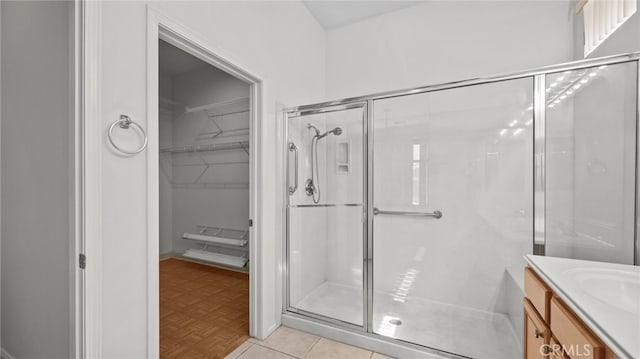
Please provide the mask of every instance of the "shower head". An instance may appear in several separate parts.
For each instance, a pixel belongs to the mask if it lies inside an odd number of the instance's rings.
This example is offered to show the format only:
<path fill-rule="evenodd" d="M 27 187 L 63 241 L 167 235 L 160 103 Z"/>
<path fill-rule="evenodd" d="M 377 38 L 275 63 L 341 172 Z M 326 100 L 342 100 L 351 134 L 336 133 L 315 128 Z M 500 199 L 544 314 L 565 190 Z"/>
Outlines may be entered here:
<path fill-rule="evenodd" d="M 334 135 L 338 136 L 342 134 L 342 129 L 339 127 L 335 127 L 335 128 L 326 132 L 321 135 L 316 134 L 316 136 L 318 140 L 323 138 L 330 134 L 334 134 Z"/>
<path fill-rule="evenodd" d="M 328 134 L 332 133 L 337 136 L 341 135 L 342 134 L 342 130 L 340 127 L 336 127 L 331 130 L 321 134 L 320 133 L 319 129 L 310 123 L 307 124 L 307 129 L 316 131 L 315 132 L 315 136 L 313 137 L 317 137 L 319 139 L 326 137 Z"/>

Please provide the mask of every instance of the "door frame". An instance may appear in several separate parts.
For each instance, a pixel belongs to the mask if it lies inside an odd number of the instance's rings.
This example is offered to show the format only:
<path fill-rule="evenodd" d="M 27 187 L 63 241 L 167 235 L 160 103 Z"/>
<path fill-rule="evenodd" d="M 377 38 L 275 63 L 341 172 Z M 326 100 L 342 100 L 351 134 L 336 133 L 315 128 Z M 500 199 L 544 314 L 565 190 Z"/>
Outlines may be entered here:
<path fill-rule="evenodd" d="M 91 262 L 83 270 L 79 264 L 73 257 L 73 265 L 80 273 L 74 276 L 76 305 L 75 312 L 75 351 L 77 358 L 102 358 L 102 352 L 102 175 L 102 169 L 103 130 L 100 125 L 102 116 L 101 99 L 101 19 L 102 3 L 97 1 L 75 0 L 74 29 L 74 43 L 77 53 L 76 75 L 74 96 L 77 107 L 75 113 L 77 117 L 74 132 L 74 146 L 75 194 L 75 235 L 79 237 L 74 240 L 76 255 L 84 254 Z"/>
<path fill-rule="evenodd" d="M 149 140 L 147 151 L 147 249 L 147 267 L 148 271 L 147 288 L 147 321 L 147 350 L 149 357 L 159 357 L 159 259 L 159 122 L 158 118 L 159 98 L 159 84 L 158 65 L 159 61 L 158 40 L 163 40 L 178 48 L 250 85 L 250 123 L 249 143 L 250 150 L 249 169 L 249 219 L 253 222 L 249 230 L 249 331 L 251 336 L 262 337 L 261 308 L 259 304 L 262 293 L 260 270 L 262 249 L 257 240 L 257 234 L 261 232 L 261 202 L 259 194 L 262 186 L 261 177 L 261 131 L 263 100 L 263 80 L 228 57 L 223 50 L 212 45 L 201 38 L 193 31 L 148 5 L 147 11 L 147 131 Z"/>
<path fill-rule="evenodd" d="M 102 158 L 105 138 L 102 126 L 101 90 L 102 28 L 102 4 L 98 1 L 74 0 L 75 6 L 73 33 L 77 58 L 74 70 L 77 76 L 74 83 L 76 111 L 74 139 L 74 170 L 76 175 L 75 228 L 74 248 L 78 255 L 85 254 L 89 264 L 81 270 L 74 258 L 73 265 L 78 271 L 73 273 L 75 300 L 70 300 L 76 316 L 73 336 L 76 358 L 102 358 L 102 328 L 103 324 L 102 279 Z M 147 316 L 146 349 L 148 358 L 159 357 L 159 192 L 158 55 L 158 40 L 163 39 L 192 55 L 226 72 L 250 85 L 250 130 L 249 139 L 251 151 L 249 163 L 250 190 L 249 219 L 253 220 L 249 241 L 250 255 L 249 328 L 251 336 L 263 338 L 269 331 L 263 326 L 262 289 L 262 261 L 263 249 L 257 239 L 262 230 L 262 154 L 263 80 L 234 60 L 221 49 L 205 41 L 193 31 L 147 4 L 146 63 L 147 68 L 146 99 L 146 120 L 149 142 L 146 151 L 147 193 L 147 216 L 143 219 L 147 226 L 147 253 L 145 258 L 147 273 Z"/>

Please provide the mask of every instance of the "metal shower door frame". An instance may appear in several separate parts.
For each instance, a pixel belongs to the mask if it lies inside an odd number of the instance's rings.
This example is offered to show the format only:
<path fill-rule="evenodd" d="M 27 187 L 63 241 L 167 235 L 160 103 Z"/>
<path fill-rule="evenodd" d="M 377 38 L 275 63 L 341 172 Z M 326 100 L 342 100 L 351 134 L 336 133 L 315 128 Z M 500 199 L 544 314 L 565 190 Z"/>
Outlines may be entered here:
<path fill-rule="evenodd" d="M 375 100 L 419 94 L 512 80 L 531 78 L 533 85 L 534 105 L 533 112 L 533 171 L 534 175 L 533 188 L 533 217 L 532 254 L 545 255 L 546 237 L 545 215 L 546 197 L 546 175 L 545 171 L 546 159 L 546 75 L 554 73 L 583 69 L 597 66 L 636 63 L 636 136 L 634 230 L 634 264 L 640 265 L 640 245 L 639 241 L 640 207 L 640 52 L 630 53 L 553 65 L 534 69 L 493 76 L 476 78 L 395 91 L 384 92 L 362 96 L 288 108 L 284 110 L 284 146 L 288 145 L 288 119 L 293 116 L 334 111 L 354 106 L 363 108 L 365 117 L 363 132 L 364 144 L 364 172 L 367 176 L 363 179 L 365 216 L 363 270 L 364 296 L 364 325 L 360 326 L 315 314 L 291 309 L 289 301 L 289 192 L 284 190 L 286 210 L 284 222 L 286 234 L 284 247 L 283 280 L 283 312 L 301 316 L 308 320 L 322 324 L 327 324 L 343 329 L 354 329 L 367 336 L 455 358 L 459 356 L 433 348 L 374 333 L 372 320 L 374 291 L 373 284 L 373 223 L 374 212 L 373 203 L 374 135 L 373 112 Z M 285 186 L 288 186 L 289 162 L 285 148 L 284 169 Z"/>
<path fill-rule="evenodd" d="M 290 301 L 290 278 L 289 274 L 290 262 L 290 211 L 291 205 L 289 187 L 290 173 L 289 148 L 290 144 L 289 137 L 289 120 L 298 117 L 357 109 L 362 109 L 363 159 L 363 187 L 362 200 L 363 216 L 367 215 L 365 210 L 367 202 L 368 190 L 366 186 L 367 162 L 368 125 L 369 114 L 367 101 L 354 101 L 351 102 L 302 110 L 290 110 L 286 108 L 283 112 L 285 149 L 283 163 L 285 186 L 284 196 L 285 214 L 284 219 L 285 241 L 283 248 L 283 311 L 301 315 L 342 327 L 365 332 L 368 325 L 367 310 L 363 310 L 363 325 L 358 325 L 323 315 L 292 307 Z M 363 308 L 367 308 L 367 278 L 370 277 L 365 254 L 368 246 L 367 219 L 363 223 L 363 234 L 362 238 L 363 244 Z M 335 207 L 336 205 L 319 205 L 307 205 L 306 207 Z M 350 206 L 353 204 L 346 204 L 343 206 Z"/>

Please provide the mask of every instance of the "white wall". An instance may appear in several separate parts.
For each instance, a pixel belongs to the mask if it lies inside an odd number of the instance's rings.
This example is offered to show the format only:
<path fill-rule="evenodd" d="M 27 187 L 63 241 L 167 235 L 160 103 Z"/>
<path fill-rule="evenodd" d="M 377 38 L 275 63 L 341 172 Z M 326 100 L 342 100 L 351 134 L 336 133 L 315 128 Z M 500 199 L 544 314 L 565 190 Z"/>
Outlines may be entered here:
<path fill-rule="evenodd" d="M 531 68 L 572 60 L 572 19 L 569 15 L 569 2 L 559 1 L 499 1 L 495 2 L 477 1 L 431 1 L 333 30 L 327 32 L 327 95 L 332 99 L 458 80 Z"/>
<path fill-rule="evenodd" d="M 290 105 L 320 101 L 324 93 L 324 33 L 302 4 L 291 2 L 157 2 L 152 5 L 159 12 L 174 19 L 191 30 L 264 81 L 264 107 L 262 111 L 262 147 L 255 150 L 264 171 L 260 196 L 263 215 L 261 220 L 262 231 L 256 235 L 263 251 L 260 270 L 255 274 L 263 289 L 261 328 L 257 335 L 266 335 L 279 321 L 280 266 L 282 213 L 281 194 L 282 187 L 276 157 L 279 147 L 275 108 L 276 102 Z M 102 293 L 103 311 L 102 336 L 104 358 L 146 357 L 146 297 L 147 277 L 157 274 L 147 273 L 145 257 L 147 252 L 146 235 L 147 202 L 146 197 L 146 155 L 127 158 L 114 154 L 106 144 L 102 151 L 103 287 Z M 102 129 L 107 128 L 122 113 L 126 113 L 146 127 L 146 89 L 146 2 L 106 2 L 102 4 L 101 73 Z M 122 178 L 127 178 L 127 186 L 122 186 Z"/>
<path fill-rule="evenodd" d="M 70 142 L 69 79 L 70 50 L 69 25 L 70 3 L 58 2 L 2 2 L 2 133 L 2 347 L 16 358 L 70 358 L 73 352 L 70 347 L 70 263 L 76 263 L 69 257 L 70 233 L 69 183 L 73 180 L 70 176 Z"/>

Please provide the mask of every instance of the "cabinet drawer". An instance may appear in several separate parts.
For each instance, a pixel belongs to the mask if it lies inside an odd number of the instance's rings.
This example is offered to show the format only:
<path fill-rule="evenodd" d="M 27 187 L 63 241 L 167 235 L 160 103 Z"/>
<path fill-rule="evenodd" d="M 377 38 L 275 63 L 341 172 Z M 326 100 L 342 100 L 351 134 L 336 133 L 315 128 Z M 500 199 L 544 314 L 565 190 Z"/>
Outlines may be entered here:
<path fill-rule="evenodd" d="M 533 270 L 529 267 L 525 267 L 524 278 L 525 292 L 526 296 L 531 302 L 546 323 L 549 323 L 550 317 L 550 310 L 549 305 L 552 293 L 549 287 L 547 287 Z"/>
<path fill-rule="evenodd" d="M 604 359 L 606 348 L 576 316 L 557 298 L 553 297 L 550 304 L 551 326 L 551 330 L 553 334 L 564 347 L 569 357 L 573 359 L 579 358 L 582 359 Z"/>

